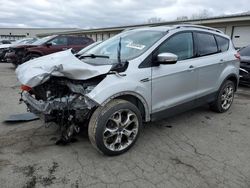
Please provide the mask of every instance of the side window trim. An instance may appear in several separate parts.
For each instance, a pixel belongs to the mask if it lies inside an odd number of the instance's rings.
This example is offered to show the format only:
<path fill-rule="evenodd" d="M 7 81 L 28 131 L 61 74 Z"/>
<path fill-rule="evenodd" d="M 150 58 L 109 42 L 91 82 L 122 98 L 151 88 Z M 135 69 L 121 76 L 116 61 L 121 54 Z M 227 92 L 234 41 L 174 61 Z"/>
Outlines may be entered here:
<path fill-rule="evenodd" d="M 217 49 L 217 53 L 221 53 L 221 48 L 220 50 L 219 44 L 214 34 L 213 36 L 216 43 Z"/>
<path fill-rule="evenodd" d="M 160 46 L 169 40 L 176 35 L 184 33 L 191 33 L 192 35 L 193 51 L 193 56 L 190 58 L 182 60 L 181 61 L 189 60 L 190 59 L 195 58 L 195 49 L 194 32 L 193 30 L 190 30 L 186 31 L 180 31 L 173 34 L 165 40 L 154 49 L 144 60 L 138 67 L 139 68 L 144 68 L 153 67 L 152 62 L 156 52 L 159 50 Z"/>
<path fill-rule="evenodd" d="M 219 50 L 217 41 L 215 35 L 212 33 L 207 32 L 203 31 L 193 31 L 194 35 L 195 51 L 195 56 L 194 58 L 204 57 L 206 56 L 213 55 L 219 53 L 220 53 Z M 198 52 L 199 54 L 198 49 L 198 42 L 197 42 L 198 40 L 197 33 L 201 33 L 211 35 L 214 37 L 216 44 L 217 48 L 217 52 L 214 52 L 209 54 L 203 55 L 199 55 Z"/>

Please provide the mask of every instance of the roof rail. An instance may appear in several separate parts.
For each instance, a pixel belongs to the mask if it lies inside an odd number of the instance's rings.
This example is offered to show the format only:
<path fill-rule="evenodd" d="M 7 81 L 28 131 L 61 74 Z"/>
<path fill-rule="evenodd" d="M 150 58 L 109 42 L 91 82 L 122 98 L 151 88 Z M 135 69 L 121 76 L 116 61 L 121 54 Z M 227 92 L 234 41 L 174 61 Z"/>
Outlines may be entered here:
<path fill-rule="evenodd" d="M 137 27 L 129 27 L 121 31 L 124 32 L 137 29 L 144 28 L 149 28 L 149 26 L 141 26 Z"/>
<path fill-rule="evenodd" d="M 190 27 L 195 28 L 204 29 L 217 32 L 220 33 L 224 34 L 223 33 L 223 32 L 217 29 L 209 27 L 197 25 L 187 24 L 183 24 L 179 25 L 175 25 L 176 27 L 177 28 L 188 27 L 192 28 Z"/>

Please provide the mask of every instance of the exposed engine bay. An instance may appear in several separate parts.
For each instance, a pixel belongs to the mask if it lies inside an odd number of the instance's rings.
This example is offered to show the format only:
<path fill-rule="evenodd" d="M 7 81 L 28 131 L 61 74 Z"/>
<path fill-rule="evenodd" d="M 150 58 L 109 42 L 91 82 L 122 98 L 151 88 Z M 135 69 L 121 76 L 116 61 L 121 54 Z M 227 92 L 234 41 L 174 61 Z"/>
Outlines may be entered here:
<path fill-rule="evenodd" d="M 74 134 L 80 132 L 80 127 L 87 124 L 93 110 L 95 110 L 98 105 L 93 101 L 85 96 L 85 94 L 89 93 L 93 88 L 105 78 L 105 75 L 100 75 L 100 76 L 86 80 L 73 80 L 63 77 L 52 77 L 44 83 L 33 88 L 25 89 L 24 90 L 21 95 L 21 101 L 25 102 L 29 110 L 34 113 L 39 115 L 46 123 L 54 122 L 60 126 L 62 133 L 61 139 L 57 142 L 65 143 L 69 142 Z"/>

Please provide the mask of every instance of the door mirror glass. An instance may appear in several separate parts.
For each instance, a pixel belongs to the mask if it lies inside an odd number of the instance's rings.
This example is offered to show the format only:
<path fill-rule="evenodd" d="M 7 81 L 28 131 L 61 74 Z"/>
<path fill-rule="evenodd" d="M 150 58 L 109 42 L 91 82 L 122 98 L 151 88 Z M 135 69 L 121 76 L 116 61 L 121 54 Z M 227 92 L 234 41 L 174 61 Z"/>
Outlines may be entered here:
<path fill-rule="evenodd" d="M 160 64 L 175 64 L 177 62 L 178 58 L 178 56 L 172 53 L 160 53 L 157 57 L 157 62 Z"/>

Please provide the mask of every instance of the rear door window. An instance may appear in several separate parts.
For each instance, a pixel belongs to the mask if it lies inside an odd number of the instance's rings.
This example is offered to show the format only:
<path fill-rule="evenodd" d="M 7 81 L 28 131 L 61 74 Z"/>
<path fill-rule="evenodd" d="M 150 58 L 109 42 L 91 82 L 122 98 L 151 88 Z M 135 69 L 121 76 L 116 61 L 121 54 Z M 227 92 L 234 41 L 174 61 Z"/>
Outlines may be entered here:
<path fill-rule="evenodd" d="M 67 37 L 62 36 L 58 36 L 60 37 L 57 37 L 54 39 L 49 42 L 51 42 L 53 46 L 66 45 L 68 45 L 68 41 Z"/>
<path fill-rule="evenodd" d="M 196 33 L 196 43 L 197 51 L 197 55 L 200 56 L 210 55 L 218 52 L 217 44 L 215 39 L 214 35 L 206 33 Z"/>
<path fill-rule="evenodd" d="M 80 38 L 76 37 L 70 37 L 70 39 L 69 44 L 72 45 L 80 45 L 81 43 Z"/>
<path fill-rule="evenodd" d="M 215 36 L 218 46 L 219 52 L 224 52 L 228 50 L 229 46 L 229 40 L 223 37 L 217 36 L 218 35 Z"/>
<path fill-rule="evenodd" d="M 80 38 L 81 45 L 82 44 L 86 44 L 91 42 L 92 40 L 89 38 L 82 38 L 84 37 Z"/>
<path fill-rule="evenodd" d="M 90 42 L 90 39 L 89 38 L 79 37 L 71 37 L 70 40 L 70 45 L 84 45 Z"/>

